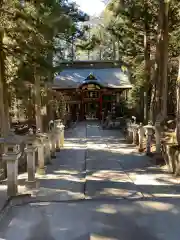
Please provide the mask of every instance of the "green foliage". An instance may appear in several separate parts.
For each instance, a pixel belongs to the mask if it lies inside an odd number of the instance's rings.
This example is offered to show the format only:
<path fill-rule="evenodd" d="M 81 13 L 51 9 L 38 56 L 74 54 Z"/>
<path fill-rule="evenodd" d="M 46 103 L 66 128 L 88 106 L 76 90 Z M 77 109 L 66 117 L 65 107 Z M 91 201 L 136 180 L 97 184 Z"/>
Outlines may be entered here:
<path fill-rule="evenodd" d="M 4 33 L 2 48 L 4 52 L 4 58 L 6 66 L 5 74 L 6 82 L 12 86 L 11 90 L 12 92 L 14 87 L 14 93 L 21 92 L 17 88 L 24 88 L 27 82 L 34 84 L 34 75 L 39 75 L 42 81 L 52 80 L 46 76 L 53 75 L 57 68 L 54 68 L 53 63 L 53 55 L 58 54 L 63 56 L 63 49 L 60 44 L 57 49 L 57 42 L 66 41 L 73 35 L 75 36 L 78 30 L 77 23 L 79 20 L 83 21 L 84 15 L 79 11 L 75 5 L 65 0 L 47 0 L 33 1 L 35 0 L 27 1 L 25 0 L 23 6 L 19 0 L 15 0 L 13 1 L 3 1 L 1 8 L 0 6 L 1 19 L 0 26 Z"/>
<path fill-rule="evenodd" d="M 131 0 L 111 0 L 105 10 L 99 25 L 94 27 L 91 31 L 92 38 L 87 40 L 81 44 L 81 49 L 87 50 L 91 46 L 91 51 L 102 51 L 101 55 L 102 59 L 119 59 L 129 64 L 131 70 L 133 87 L 130 100 L 132 106 L 136 108 L 142 107 L 142 92 L 148 87 L 149 98 L 151 98 L 151 87 L 153 83 L 155 69 L 156 67 L 155 63 L 156 55 L 156 48 L 158 36 L 158 21 L 160 5 L 160 1 L 148 0 L 143 1 L 139 0 L 135 1 Z M 169 69 L 168 80 L 168 111 L 171 112 L 175 105 L 174 95 L 178 68 L 178 63 L 177 58 L 180 53 L 180 11 L 179 13 L 180 3 L 178 0 L 171 0 L 169 8 L 169 49 L 169 56 L 168 65 Z M 150 47 L 150 60 L 148 63 L 150 70 L 149 74 L 150 76 L 149 83 L 147 80 L 145 70 L 145 48 L 144 44 L 145 34 L 147 34 L 147 40 Z M 93 38 L 97 40 L 93 42 Z M 147 32 L 144 31 L 146 27 Z"/>

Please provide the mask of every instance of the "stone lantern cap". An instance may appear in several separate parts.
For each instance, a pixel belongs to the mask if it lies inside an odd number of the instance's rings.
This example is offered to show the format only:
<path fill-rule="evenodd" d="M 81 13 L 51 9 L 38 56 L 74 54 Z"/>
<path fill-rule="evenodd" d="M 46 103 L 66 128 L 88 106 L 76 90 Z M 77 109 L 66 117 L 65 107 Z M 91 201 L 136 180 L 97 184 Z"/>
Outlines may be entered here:
<path fill-rule="evenodd" d="M 56 119 L 55 121 L 54 119 L 55 126 L 60 125 L 62 124 L 62 120 L 60 119 Z"/>
<path fill-rule="evenodd" d="M 140 134 L 144 134 L 145 132 L 145 130 L 142 123 L 140 123 L 140 125 L 138 127 L 138 133 Z"/>
<path fill-rule="evenodd" d="M 65 127 L 63 124 L 61 119 L 57 119 L 59 120 L 55 120 L 55 128 L 58 130 L 63 130 Z"/>
<path fill-rule="evenodd" d="M 155 130 L 154 125 L 153 127 L 152 122 L 149 121 L 148 123 L 149 124 L 144 126 L 146 133 L 146 134 L 151 135 L 153 135 Z"/>
<path fill-rule="evenodd" d="M 139 125 L 135 123 L 131 123 L 131 127 L 134 129 L 138 129 L 139 127 Z"/>
<path fill-rule="evenodd" d="M 5 151 L 9 153 L 11 152 L 16 153 L 20 152 L 20 146 L 23 141 L 22 142 L 22 138 L 16 135 L 15 134 L 13 130 L 11 130 L 7 136 L 7 137 L 4 138 L 5 150 Z"/>
<path fill-rule="evenodd" d="M 36 134 L 36 144 L 43 144 L 44 140 L 45 140 L 46 137 L 47 139 L 47 134 L 38 132 Z"/>
<path fill-rule="evenodd" d="M 31 146 L 35 145 L 36 138 L 36 134 L 33 133 L 33 129 L 30 128 L 29 130 L 29 134 L 26 136 L 26 140 L 25 141 L 27 145 L 27 146 Z"/>
<path fill-rule="evenodd" d="M 4 138 L 5 143 L 12 144 L 21 144 L 22 142 L 22 138 L 18 136 L 14 133 L 14 130 L 11 130 L 7 136 L 7 137 Z"/>

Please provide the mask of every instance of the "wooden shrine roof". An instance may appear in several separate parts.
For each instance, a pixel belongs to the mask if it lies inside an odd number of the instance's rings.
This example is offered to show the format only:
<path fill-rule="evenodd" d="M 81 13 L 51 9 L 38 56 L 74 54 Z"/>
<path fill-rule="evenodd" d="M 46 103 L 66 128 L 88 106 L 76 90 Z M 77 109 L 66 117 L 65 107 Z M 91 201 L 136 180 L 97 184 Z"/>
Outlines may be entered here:
<path fill-rule="evenodd" d="M 105 61 L 106 62 L 98 61 L 100 62 L 94 61 L 77 61 L 77 62 L 69 64 L 70 63 L 63 64 L 63 69 L 55 78 L 52 87 L 54 89 L 58 89 L 77 88 L 81 86 L 83 84 L 90 82 L 95 82 L 99 84 L 104 87 L 113 88 L 121 88 L 128 89 L 132 88 L 132 86 L 130 82 L 130 74 L 129 74 L 127 66 L 119 62 L 115 62 Z"/>

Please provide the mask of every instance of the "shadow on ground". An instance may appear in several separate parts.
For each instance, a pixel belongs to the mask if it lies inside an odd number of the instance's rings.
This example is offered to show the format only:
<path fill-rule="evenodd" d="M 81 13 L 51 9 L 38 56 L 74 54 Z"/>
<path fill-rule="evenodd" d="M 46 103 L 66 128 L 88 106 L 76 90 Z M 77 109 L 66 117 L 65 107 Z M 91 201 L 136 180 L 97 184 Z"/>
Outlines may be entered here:
<path fill-rule="evenodd" d="M 65 148 L 59 153 L 57 153 L 57 159 L 53 160 L 52 165 L 48 166 L 46 176 L 38 176 L 42 188 L 34 192 L 35 196 L 41 196 L 41 199 L 46 199 L 48 194 L 48 199 L 54 200 L 85 199 L 117 199 L 126 198 L 130 199 L 135 198 L 137 199 L 147 197 L 161 197 L 180 198 L 180 186 L 165 178 L 161 169 L 154 166 L 144 154 L 137 153 L 136 149 L 132 146 L 124 143 L 123 135 L 120 132 L 108 130 L 104 131 L 100 129 L 96 124 L 93 128 L 91 124 L 86 127 L 86 132 L 84 129 L 82 134 L 79 133 L 81 129 L 77 129 L 76 134 L 80 134 L 81 137 L 75 135 L 72 130 L 66 132 L 66 141 Z"/>

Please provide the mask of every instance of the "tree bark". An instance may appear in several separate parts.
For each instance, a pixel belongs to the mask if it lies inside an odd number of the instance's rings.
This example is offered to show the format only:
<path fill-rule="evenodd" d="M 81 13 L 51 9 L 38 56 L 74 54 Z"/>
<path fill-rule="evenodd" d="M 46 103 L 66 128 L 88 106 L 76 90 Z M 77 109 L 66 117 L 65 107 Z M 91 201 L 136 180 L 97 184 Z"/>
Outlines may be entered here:
<path fill-rule="evenodd" d="M 163 35 L 163 43 L 162 60 L 162 65 L 161 76 L 163 84 L 162 93 L 162 115 L 164 120 L 167 116 L 167 105 L 168 87 L 168 29 L 169 7 L 169 1 L 165 0 L 163 2 L 163 29 L 162 33 Z"/>
<path fill-rule="evenodd" d="M 42 124 L 41 107 L 41 96 L 40 81 L 40 77 L 36 74 L 36 70 L 35 73 L 35 87 L 34 85 L 35 89 L 35 106 L 36 122 L 36 129 L 41 131 L 42 133 L 43 129 Z"/>
<path fill-rule="evenodd" d="M 180 55 L 179 58 L 179 67 L 177 80 L 176 91 L 176 101 L 177 99 L 176 108 L 176 136 L 178 144 L 180 145 Z"/>
<path fill-rule="evenodd" d="M 9 108 L 8 104 L 7 100 L 8 102 L 7 96 L 4 91 L 8 91 L 7 90 L 5 83 L 5 58 L 3 48 L 3 43 L 4 33 L 3 29 L 0 29 L 0 125 L 1 123 L 0 128 L 1 135 L 5 137 L 8 133 L 9 129 L 9 118 L 7 112 Z M 5 110 L 5 106 L 6 108 L 7 106 L 7 110 Z M 6 106 L 5 105 L 6 102 Z"/>
<path fill-rule="evenodd" d="M 164 10 L 164 0 L 159 0 L 159 4 L 158 21 L 157 41 L 156 46 L 155 63 L 154 67 L 153 86 L 153 93 L 151 97 L 151 108 L 152 112 L 151 114 L 153 123 L 156 119 L 157 115 L 162 114 L 162 100 L 163 102 L 162 95 L 162 88 L 163 84 L 162 79 L 163 63 L 162 61 L 164 48 L 163 43 L 163 30 Z"/>
<path fill-rule="evenodd" d="M 149 95 L 150 77 L 150 73 L 151 69 L 150 64 L 150 49 L 149 32 L 149 25 L 147 17 L 148 6 L 146 0 L 144 2 L 144 13 L 145 17 L 144 28 L 144 57 L 145 67 L 144 65 L 145 71 L 145 80 L 144 103 L 144 122 L 147 123 L 149 116 L 148 117 L 149 103 Z"/>
<path fill-rule="evenodd" d="M 116 46 L 115 41 L 116 40 L 112 39 L 112 43 L 113 55 L 113 59 L 115 62 L 116 58 Z"/>

